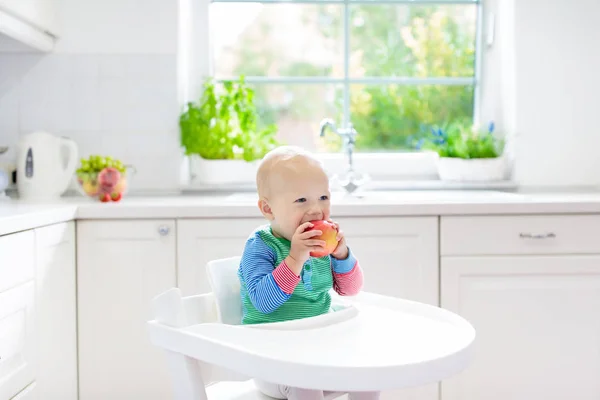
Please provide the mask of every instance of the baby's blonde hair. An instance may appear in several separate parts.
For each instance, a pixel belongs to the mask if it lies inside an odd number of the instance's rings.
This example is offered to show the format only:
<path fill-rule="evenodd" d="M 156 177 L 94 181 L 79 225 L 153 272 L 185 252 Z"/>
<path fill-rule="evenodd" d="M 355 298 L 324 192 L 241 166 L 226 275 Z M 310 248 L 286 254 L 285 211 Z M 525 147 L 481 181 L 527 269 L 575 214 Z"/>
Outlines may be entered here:
<path fill-rule="evenodd" d="M 321 162 L 314 157 L 311 153 L 297 146 L 280 146 L 266 154 L 261 161 L 258 167 L 256 177 L 256 182 L 259 198 L 266 197 L 270 191 L 270 179 L 274 171 L 284 168 L 294 168 L 295 162 L 300 160 L 322 167 Z"/>

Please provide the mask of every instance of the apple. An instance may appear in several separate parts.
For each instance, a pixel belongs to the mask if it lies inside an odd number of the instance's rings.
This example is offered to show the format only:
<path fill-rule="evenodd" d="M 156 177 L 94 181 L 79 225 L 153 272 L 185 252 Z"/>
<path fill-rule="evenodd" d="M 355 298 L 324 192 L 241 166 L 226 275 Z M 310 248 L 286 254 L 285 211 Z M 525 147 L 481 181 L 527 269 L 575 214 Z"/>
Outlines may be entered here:
<path fill-rule="evenodd" d="M 310 256 L 318 258 L 326 256 L 330 254 L 334 251 L 338 244 L 337 237 L 337 232 L 336 228 L 334 224 L 327 221 L 319 220 L 317 221 L 309 221 L 313 224 L 312 228 L 307 229 L 307 231 L 318 230 L 322 232 L 322 234 L 313 238 L 314 239 L 321 240 L 325 241 L 325 246 L 324 250 L 320 251 L 314 251 L 310 252 Z"/>
<path fill-rule="evenodd" d="M 127 180 L 123 173 L 122 175 L 121 173 L 121 178 L 114 188 L 114 192 L 118 192 L 118 193 L 122 194 L 126 191 L 127 187 Z"/>
<path fill-rule="evenodd" d="M 121 173 L 115 168 L 111 167 L 107 167 L 102 170 L 98 175 L 98 181 L 100 188 L 101 192 L 110 194 L 118 183 L 121 178 Z"/>
<path fill-rule="evenodd" d="M 104 193 L 100 195 L 99 198 L 101 202 L 107 202 L 111 201 L 111 197 L 110 194 L 106 193 Z"/>
<path fill-rule="evenodd" d="M 114 192 L 111 196 L 111 198 L 113 202 L 117 202 L 121 200 L 122 196 L 123 195 L 119 192 Z"/>

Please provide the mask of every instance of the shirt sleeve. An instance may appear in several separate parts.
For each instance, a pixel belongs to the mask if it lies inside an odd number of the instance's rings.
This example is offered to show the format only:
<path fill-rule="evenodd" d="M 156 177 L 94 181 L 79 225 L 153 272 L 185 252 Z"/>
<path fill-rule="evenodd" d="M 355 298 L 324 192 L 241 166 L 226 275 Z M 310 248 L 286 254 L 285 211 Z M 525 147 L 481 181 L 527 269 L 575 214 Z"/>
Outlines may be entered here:
<path fill-rule="evenodd" d="M 240 266 L 241 274 L 244 280 L 250 300 L 256 309 L 265 314 L 271 313 L 278 308 L 288 300 L 301 279 L 291 271 L 284 261 L 275 267 L 276 257 L 274 251 L 264 243 L 264 241 L 257 235 L 248 240 L 241 258 Z"/>
<path fill-rule="evenodd" d="M 363 285 L 363 272 L 357 260 L 349 248 L 347 258 L 342 260 L 331 257 L 331 261 L 333 273 L 333 288 L 339 295 L 346 296 L 353 296 L 359 293 Z"/>

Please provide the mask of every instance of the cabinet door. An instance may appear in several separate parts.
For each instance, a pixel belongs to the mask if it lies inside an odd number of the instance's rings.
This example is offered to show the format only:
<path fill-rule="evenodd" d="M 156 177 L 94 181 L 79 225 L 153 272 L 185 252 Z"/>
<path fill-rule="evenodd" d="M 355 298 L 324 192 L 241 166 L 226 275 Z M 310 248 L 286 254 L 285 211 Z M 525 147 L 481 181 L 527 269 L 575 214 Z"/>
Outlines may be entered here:
<path fill-rule="evenodd" d="M 210 219 L 182 220 L 178 221 L 178 242 L 177 246 L 178 260 L 178 285 L 184 296 L 210 292 L 210 288 L 205 271 L 206 262 L 216 259 L 237 256 L 241 256 L 246 240 L 254 229 L 267 222 L 263 219 L 257 218 L 249 218 L 247 219 Z"/>
<path fill-rule="evenodd" d="M 37 332 L 36 339 L 38 355 L 37 391 L 44 394 L 48 399 L 77 400 L 77 340 L 75 240 L 75 222 L 68 222 L 36 229 L 36 322 Z"/>
<path fill-rule="evenodd" d="M 441 258 L 441 306 L 461 315 L 472 323 L 477 332 L 474 361 L 466 370 L 442 383 L 442 399 L 447 400 L 520 400 L 559 399 L 597 400 L 600 396 L 600 267 L 600 255 L 584 256 L 453 257 Z"/>
<path fill-rule="evenodd" d="M 37 369 L 36 364 L 35 337 L 34 284 L 32 280 L 0 294 L 0 400 L 10 399 L 34 381 Z"/>
<path fill-rule="evenodd" d="M 409 217 L 387 218 L 378 217 L 364 218 L 341 218 L 337 220 L 347 239 L 347 244 L 358 258 L 364 273 L 365 282 L 364 289 L 371 292 L 418 301 L 434 305 L 439 305 L 438 294 L 438 217 Z"/>
<path fill-rule="evenodd" d="M 347 239 L 347 243 L 358 259 L 364 274 L 364 290 L 371 292 L 418 301 L 438 306 L 439 279 L 438 270 L 438 217 L 361 217 L 359 218 L 336 218 Z M 439 396 L 439 383 L 434 383 L 418 387 L 385 392 L 381 396 L 381 400 L 436 400 Z"/>
<path fill-rule="evenodd" d="M 137 220 L 133 221 L 80 221 L 77 227 L 77 258 L 80 400 L 127 400 L 131 399 L 162 400 L 172 399 L 172 389 L 167 367 L 167 361 L 162 351 L 150 343 L 146 325 L 148 320 L 152 319 L 151 301 L 154 296 L 176 286 L 176 240 L 173 220 Z"/>

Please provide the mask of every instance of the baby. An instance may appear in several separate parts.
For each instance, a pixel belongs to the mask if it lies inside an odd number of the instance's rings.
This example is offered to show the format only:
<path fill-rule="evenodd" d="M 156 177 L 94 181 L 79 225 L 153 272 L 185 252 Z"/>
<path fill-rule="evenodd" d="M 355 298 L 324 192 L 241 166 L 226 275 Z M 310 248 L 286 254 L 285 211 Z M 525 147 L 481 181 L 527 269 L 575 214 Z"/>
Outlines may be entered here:
<path fill-rule="evenodd" d="M 255 230 L 246 241 L 238 273 L 241 284 L 241 293 L 243 308 L 242 324 L 256 324 L 291 320 L 316 316 L 330 312 L 331 298 L 329 290 L 333 288 L 339 295 L 356 295 L 362 287 L 363 275 L 357 260 L 348 247 L 338 224 L 330 220 L 330 203 L 329 180 L 321 164 L 309 153 L 299 148 L 288 146 L 282 146 L 272 151 L 264 157 L 257 171 L 258 208 L 270 223 Z M 256 381 L 263 394 L 279 399 L 310 400 L 324 399 L 323 391 L 296 388 Z M 330 256 L 315 258 L 310 256 L 310 251 L 323 250 L 325 242 L 315 238 L 323 232 L 316 230 L 307 230 L 315 220 L 328 220 L 336 226 L 338 245 Z M 362 392 L 350 394 L 350 400 L 374 400 L 379 398 L 379 392 Z"/>

